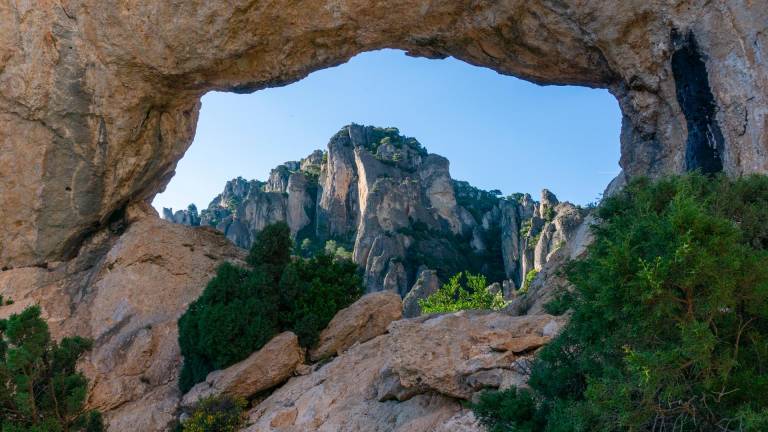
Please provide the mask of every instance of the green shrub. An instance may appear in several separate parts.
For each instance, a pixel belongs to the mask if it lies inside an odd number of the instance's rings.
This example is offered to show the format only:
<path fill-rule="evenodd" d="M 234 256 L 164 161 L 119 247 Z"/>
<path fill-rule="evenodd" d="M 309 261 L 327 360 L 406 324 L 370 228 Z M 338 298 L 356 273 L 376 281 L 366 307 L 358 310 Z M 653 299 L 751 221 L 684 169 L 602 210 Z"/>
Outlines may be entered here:
<path fill-rule="evenodd" d="M 279 300 L 279 295 L 271 276 L 259 269 L 252 271 L 240 268 L 229 263 L 224 263 L 218 268 L 216 276 L 209 282 L 201 297 L 194 301 L 178 321 L 179 331 L 179 342 L 184 361 L 180 376 L 180 388 L 184 393 L 197 383 L 203 381 L 210 371 L 224 368 L 244 359 L 251 353 L 259 349 L 271 339 L 278 331 L 276 305 Z"/>
<path fill-rule="evenodd" d="M 274 282 L 278 282 L 285 268 L 291 262 L 291 253 L 293 246 L 293 241 L 290 236 L 290 229 L 285 222 L 279 222 L 268 225 L 257 234 L 246 260 L 248 264 L 255 268 L 260 268 L 273 278 Z"/>
<path fill-rule="evenodd" d="M 362 282 L 357 265 L 348 260 L 338 259 L 329 255 L 319 255 L 307 260 L 298 260 L 287 266 L 280 283 L 281 303 L 281 326 L 292 331 L 298 336 L 301 345 L 307 347 L 316 342 L 320 331 L 324 329 L 339 310 L 348 306 L 358 299 L 362 292 Z"/>
<path fill-rule="evenodd" d="M 41 312 L 39 306 L 31 306 L 5 320 L 0 320 L 0 429 L 4 432 L 56 432 L 63 431 L 100 432 L 104 429 L 99 412 L 83 410 L 88 387 L 86 378 L 74 368 L 80 356 L 92 347 L 91 341 L 78 337 L 63 338 L 59 344 L 52 340 L 46 322 L 40 318 Z"/>
<path fill-rule="evenodd" d="M 539 272 L 537 269 L 531 269 L 525 276 L 524 278 L 523 285 L 519 291 L 523 294 L 528 292 L 530 286 L 533 282 L 537 276 Z"/>
<path fill-rule="evenodd" d="M 308 347 L 316 341 L 319 333 L 330 321 L 338 310 L 348 306 L 360 296 L 362 283 L 357 266 L 352 262 L 322 255 L 309 259 L 291 260 L 290 252 L 293 245 L 287 225 L 279 223 L 266 227 L 259 233 L 247 259 L 252 268 L 246 269 L 227 263 L 222 264 L 199 298 L 193 302 L 179 320 L 179 342 L 184 360 L 179 381 L 181 392 L 187 392 L 197 383 L 203 381 L 210 372 L 227 367 L 246 358 L 262 347 L 280 331 L 290 330 L 296 333 L 302 346 Z"/>
<path fill-rule="evenodd" d="M 575 288 L 572 319 L 560 335 L 540 352 L 533 366 L 530 381 L 539 412 L 546 413 L 546 431 L 643 431 L 648 430 L 701 431 L 762 431 L 768 423 L 768 228 L 768 176 L 754 176 L 733 180 L 694 174 L 652 182 L 642 179 L 631 182 L 621 193 L 609 198 L 596 210 L 600 224 L 594 228 L 595 239 L 586 258 L 571 265 L 567 273 Z M 503 419 L 507 414 L 499 409 L 482 413 L 490 419 Z"/>
<path fill-rule="evenodd" d="M 488 290 L 485 276 L 461 272 L 454 276 L 436 292 L 425 299 L 420 299 L 419 304 L 423 314 L 454 312 L 462 310 L 498 310 L 504 307 L 505 303 L 500 292 L 492 293 Z"/>
<path fill-rule="evenodd" d="M 247 406 L 247 402 L 242 398 L 234 399 L 227 397 L 210 397 L 201 400 L 196 406 L 189 419 L 182 423 L 182 432 L 238 432 L 245 423 L 244 411 Z"/>
<path fill-rule="evenodd" d="M 486 391 L 481 394 L 477 403 L 470 405 L 479 421 L 486 427 L 488 432 L 541 432 L 546 425 L 546 413 L 540 408 L 531 391 L 523 389 L 519 390 L 514 387 L 503 391 Z"/>

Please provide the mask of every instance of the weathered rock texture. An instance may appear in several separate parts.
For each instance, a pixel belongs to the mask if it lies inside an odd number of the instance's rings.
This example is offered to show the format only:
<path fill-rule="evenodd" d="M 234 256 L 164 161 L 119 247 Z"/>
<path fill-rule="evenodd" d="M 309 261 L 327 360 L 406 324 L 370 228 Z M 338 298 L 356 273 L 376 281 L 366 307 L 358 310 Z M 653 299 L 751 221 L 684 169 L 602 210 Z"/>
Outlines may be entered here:
<path fill-rule="evenodd" d="M 245 253 L 234 246 L 217 231 L 205 228 L 195 229 L 159 220 L 151 208 L 136 208 L 129 211 L 124 223 L 131 224 L 121 236 L 105 231 L 90 239 L 73 260 L 50 265 L 46 268 L 24 268 L 0 272 L 0 294 L 15 300 L 14 305 L 0 308 L 0 316 L 18 312 L 28 305 L 39 303 L 54 336 L 79 335 L 94 339 L 94 347 L 80 365 L 91 382 L 89 406 L 103 411 L 112 431 L 163 431 L 175 418 L 178 403 L 181 397 L 177 384 L 181 358 L 176 321 L 191 302 L 199 296 L 218 264 L 225 260 L 241 263 Z"/>
<path fill-rule="evenodd" d="M 616 96 L 623 114 L 621 164 L 627 176 L 662 174 L 696 168 L 733 174 L 768 171 L 768 8 L 765 1 L 568 0 L 513 0 L 501 2 L 406 0 L 382 2 L 362 0 L 286 2 L 132 0 L 41 0 L 0 3 L 0 246 L 0 292 L 19 302 L 1 313 L 39 301 L 56 336 L 79 334 L 95 338 L 97 345 L 82 365 L 94 385 L 89 404 L 105 411 L 112 430 L 162 430 L 173 415 L 180 397 L 175 384 L 179 360 L 175 320 L 202 289 L 218 262 L 243 256 L 213 232 L 160 223 L 155 216 L 137 216 L 134 209 L 163 189 L 193 139 L 202 94 L 210 90 L 247 92 L 295 81 L 318 69 L 340 64 L 360 52 L 388 47 L 404 49 L 417 56 L 455 58 L 543 84 L 573 84 L 607 88 Z M 385 430 L 439 430 L 446 422 L 461 423 L 462 408 L 453 400 L 425 392 L 404 402 L 376 402 L 369 390 L 381 363 L 360 356 L 386 348 L 386 334 L 352 349 L 316 373 L 290 381 L 254 413 L 255 430 L 270 430 L 269 422 L 285 425 L 320 423 L 318 430 L 377 430 L 361 423 L 365 413 L 376 412 L 371 423 Z M 346 189 L 336 191 L 339 200 L 327 203 L 327 232 L 343 234 L 355 212 L 354 205 L 339 207 Z M 389 260 L 379 252 L 399 245 L 373 239 L 367 254 L 375 267 Z M 435 210 L 445 209 L 447 188 L 438 180 L 430 190 Z M 350 180 L 354 158 L 327 175 Z M 395 265 L 384 286 L 399 283 L 402 272 Z M 279 396 L 298 401 L 293 408 L 280 404 Z M 330 413 L 321 421 L 306 407 Z M 333 394 L 350 403 L 332 405 Z M 283 187 L 278 172 L 271 187 Z M 340 377 L 321 382 L 320 374 Z M 354 371 L 360 380 L 343 379 Z"/>
<path fill-rule="evenodd" d="M 212 396 L 224 395 L 232 397 L 248 398 L 259 392 L 272 388 L 286 381 L 304 361 L 304 351 L 299 345 L 297 336 L 290 332 L 285 332 L 276 336 L 260 349 L 244 360 L 222 370 L 213 371 L 207 376 L 205 381 L 197 384 L 184 395 L 181 403 L 182 407 L 191 408 L 201 399 Z"/>
<path fill-rule="evenodd" d="M 462 408 L 458 401 L 469 398 L 480 389 L 506 387 L 520 384 L 529 360 L 535 350 L 557 333 L 563 321 L 549 316 L 513 317 L 497 313 L 460 312 L 453 314 L 398 321 L 391 324 L 388 333 L 351 348 L 327 364 L 318 367 L 310 374 L 293 378 L 253 409 L 249 417 L 253 424 L 246 431 L 348 431 L 405 431 L 416 432 L 439 431 L 481 431 L 468 410 Z"/>
<path fill-rule="evenodd" d="M 367 294 L 348 307 L 338 312 L 331 321 L 326 329 L 321 332 L 317 344 L 310 352 L 310 358 L 315 361 L 338 354 L 357 343 L 365 342 L 386 332 L 389 324 L 402 318 L 402 302 L 399 294 L 389 291 Z"/>
<path fill-rule="evenodd" d="M 101 0 L 43 0 L 32 2 L 5 2 L 0 8 L 0 181 L 0 259 L 5 267 L 28 266 L 72 257 L 93 229 L 105 225 L 127 204 L 149 199 L 165 186 L 194 135 L 201 95 L 212 89 L 247 92 L 295 81 L 315 70 L 342 63 L 360 52 L 388 47 L 404 49 L 417 56 L 438 57 L 450 56 L 539 83 L 575 84 L 609 89 L 617 98 L 623 114 L 621 165 L 629 175 L 675 172 L 689 168 L 720 169 L 732 174 L 768 171 L 768 32 L 764 31 L 768 13 L 765 1 L 632 0 L 607 4 L 599 0 L 527 1 L 496 2 L 412 0 L 391 2 L 310 0 L 303 2 L 201 1 L 171 2 L 160 0 L 105 2 Z M 342 210 L 330 222 L 331 229 L 346 216 Z"/>

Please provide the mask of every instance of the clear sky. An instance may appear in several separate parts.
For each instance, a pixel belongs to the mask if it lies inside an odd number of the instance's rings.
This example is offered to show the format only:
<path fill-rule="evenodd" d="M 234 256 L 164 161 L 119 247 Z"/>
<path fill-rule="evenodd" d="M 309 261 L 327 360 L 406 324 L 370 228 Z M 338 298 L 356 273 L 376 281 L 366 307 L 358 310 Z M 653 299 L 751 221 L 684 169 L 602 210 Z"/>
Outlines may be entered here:
<path fill-rule="evenodd" d="M 348 123 L 398 127 L 403 135 L 415 137 L 431 152 L 441 154 L 449 159 L 452 177 L 485 189 L 499 189 L 505 194 L 528 192 L 538 199 L 541 188 L 549 188 L 561 199 L 583 204 L 596 200 L 609 182 L 619 171 L 619 139 L 621 116 L 616 99 L 606 91 L 575 87 L 540 86 L 453 59 L 434 60 L 406 57 L 402 51 L 383 50 L 359 55 L 341 66 L 319 71 L 298 82 L 285 87 L 267 89 L 248 95 L 211 92 L 204 96 L 195 140 L 177 167 L 176 174 L 163 194 L 157 195 L 153 203 L 159 211 L 164 207 L 185 208 L 191 202 L 203 209 L 221 191 L 226 181 L 239 176 L 249 179 L 266 179 L 272 167 L 289 160 L 298 160 L 316 149 L 324 149 L 330 137 Z"/>

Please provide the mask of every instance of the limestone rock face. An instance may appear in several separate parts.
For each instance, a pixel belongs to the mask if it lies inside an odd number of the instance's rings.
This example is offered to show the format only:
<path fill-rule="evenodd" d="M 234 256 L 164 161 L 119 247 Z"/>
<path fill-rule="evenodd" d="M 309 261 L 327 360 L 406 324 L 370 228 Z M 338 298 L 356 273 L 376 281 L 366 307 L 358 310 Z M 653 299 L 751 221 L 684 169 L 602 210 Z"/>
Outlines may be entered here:
<path fill-rule="evenodd" d="M 244 360 L 222 370 L 214 371 L 208 374 L 205 381 L 197 384 L 184 395 L 181 402 L 183 408 L 193 408 L 196 403 L 206 397 L 222 395 L 247 398 L 259 392 L 276 386 L 287 380 L 304 360 L 304 351 L 299 345 L 297 336 L 290 332 L 285 332 L 276 336 L 260 349 Z"/>
<path fill-rule="evenodd" d="M 0 185 L 0 260 L 6 268 L 34 265 L 73 257 L 93 227 L 103 227 L 124 205 L 149 199 L 169 181 L 179 160 L 192 141 L 203 94 L 212 89 L 248 92 L 295 81 L 313 71 L 342 63 L 360 52 L 387 47 L 405 49 L 413 55 L 436 58 L 450 56 L 542 84 L 576 84 L 609 89 L 616 97 L 623 114 L 621 165 L 628 176 L 653 175 L 699 168 L 736 174 L 768 171 L 768 68 L 767 9 L 759 2 L 703 3 L 691 0 L 674 3 L 658 0 L 634 0 L 609 4 L 599 0 L 529 1 L 488 2 L 407 0 L 390 5 L 384 15 L 378 2 L 313 0 L 264 4 L 193 0 L 183 4 L 153 0 L 115 6 L 98 0 L 10 2 L 0 8 L 0 149 L 3 181 Z M 333 229 L 342 229 L 355 219 L 348 208 L 333 212 Z"/>
<path fill-rule="evenodd" d="M 437 291 L 440 287 L 440 283 L 437 274 L 434 270 L 424 269 L 420 271 L 415 284 L 403 300 L 403 316 L 406 318 L 412 318 L 421 315 L 421 309 L 418 300 L 425 299 Z"/>
<path fill-rule="evenodd" d="M 102 411 L 112 431 L 138 430 L 151 432 L 164 430 L 175 418 L 180 395 L 177 382 L 181 359 L 176 322 L 191 302 L 199 296 L 218 265 L 226 260 L 241 264 L 246 254 L 213 229 L 193 228 L 161 221 L 150 207 L 130 208 L 126 216 L 127 229 L 120 237 L 108 231 L 100 232 L 88 241 L 79 255 L 72 260 L 42 268 L 23 268 L 0 272 L 0 294 L 15 300 L 15 305 L 2 308 L 1 315 L 19 312 L 28 305 L 39 303 L 55 338 L 77 335 L 94 339 L 94 347 L 79 365 L 91 382 L 88 406 Z"/>
<path fill-rule="evenodd" d="M 316 151 L 300 161 L 287 162 L 272 170 L 266 182 L 236 178 L 227 183 L 223 191 L 201 213 L 200 224 L 217 228 L 237 245 L 248 249 L 258 232 L 269 223 L 286 220 L 294 237 L 308 255 L 323 248 L 328 241 L 333 242 L 335 252 L 340 248 L 364 269 L 366 292 L 389 290 L 405 296 L 416 280 L 419 267 L 425 264 L 443 267 L 435 268 L 443 279 L 465 269 L 468 260 L 475 264 L 471 271 L 491 273 L 499 280 L 504 276 L 499 234 L 501 198 L 451 178 L 448 159 L 427 152 L 416 139 L 401 135 L 396 128 L 383 128 L 353 124 L 344 127 L 330 139 L 327 152 Z M 168 210 L 165 219 L 187 223 L 187 218 Z M 496 251 L 493 257 L 482 256 L 490 250 Z M 519 260 L 519 252 L 514 252 L 514 266 Z"/>
<path fill-rule="evenodd" d="M 482 431 L 469 410 L 462 408 L 457 399 L 467 399 L 481 389 L 521 384 L 516 367 L 521 371 L 531 354 L 557 332 L 563 321 L 549 316 L 512 317 L 497 313 L 460 312 L 456 314 L 423 317 L 418 319 L 396 321 L 389 326 L 389 333 L 352 347 L 327 364 L 316 366 L 312 373 L 292 378 L 251 410 L 249 431 L 341 431 L 403 431 L 416 432 L 439 431 Z"/>
<path fill-rule="evenodd" d="M 402 317 L 402 304 L 400 296 L 396 292 L 386 291 L 365 295 L 353 304 L 337 313 L 326 328 L 320 334 L 316 347 L 310 350 L 310 358 L 314 361 L 339 354 L 355 344 L 365 342 L 377 336 L 384 334 L 387 330 L 387 326 L 392 322 L 398 320 Z"/>

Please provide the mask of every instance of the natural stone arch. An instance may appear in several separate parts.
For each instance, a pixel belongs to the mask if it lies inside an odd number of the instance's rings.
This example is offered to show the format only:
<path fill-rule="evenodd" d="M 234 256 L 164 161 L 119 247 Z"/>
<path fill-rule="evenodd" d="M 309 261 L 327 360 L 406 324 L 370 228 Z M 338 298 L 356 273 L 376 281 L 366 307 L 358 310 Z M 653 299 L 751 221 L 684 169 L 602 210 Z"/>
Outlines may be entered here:
<path fill-rule="evenodd" d="M 765 62 L 768 55 L 767 2 L 634 0 L 608 3 L 602 0 L 388 0 L 219 1 L 199 0 L 41 0 L 33 2 L 6 2 L 0 6 L 0 164 L 0 259 L 5 267 L 40 265 L 75 255 L 82 239 L 108 224 L 118 231 L 121 212 L 129 203 L 151 199 L 170 179 L 176 164 L 193 139 L 201 95 L 210 90 L 246 92 L 293 82 L 315 70 L 339 64 L 360 52 L 389 47 L 428 57 L 454 56 L 462 60 L 542 84 L 571 84 L 608 88 L 618 99 L 623 115 L 621 166 L 630 175 L 678 172 L 716 156 L 724 170 L 732 174 L 768 171 L 768 74 Z M 707 146 L 714 149 L 708 157 L 696 152 Z"/>

